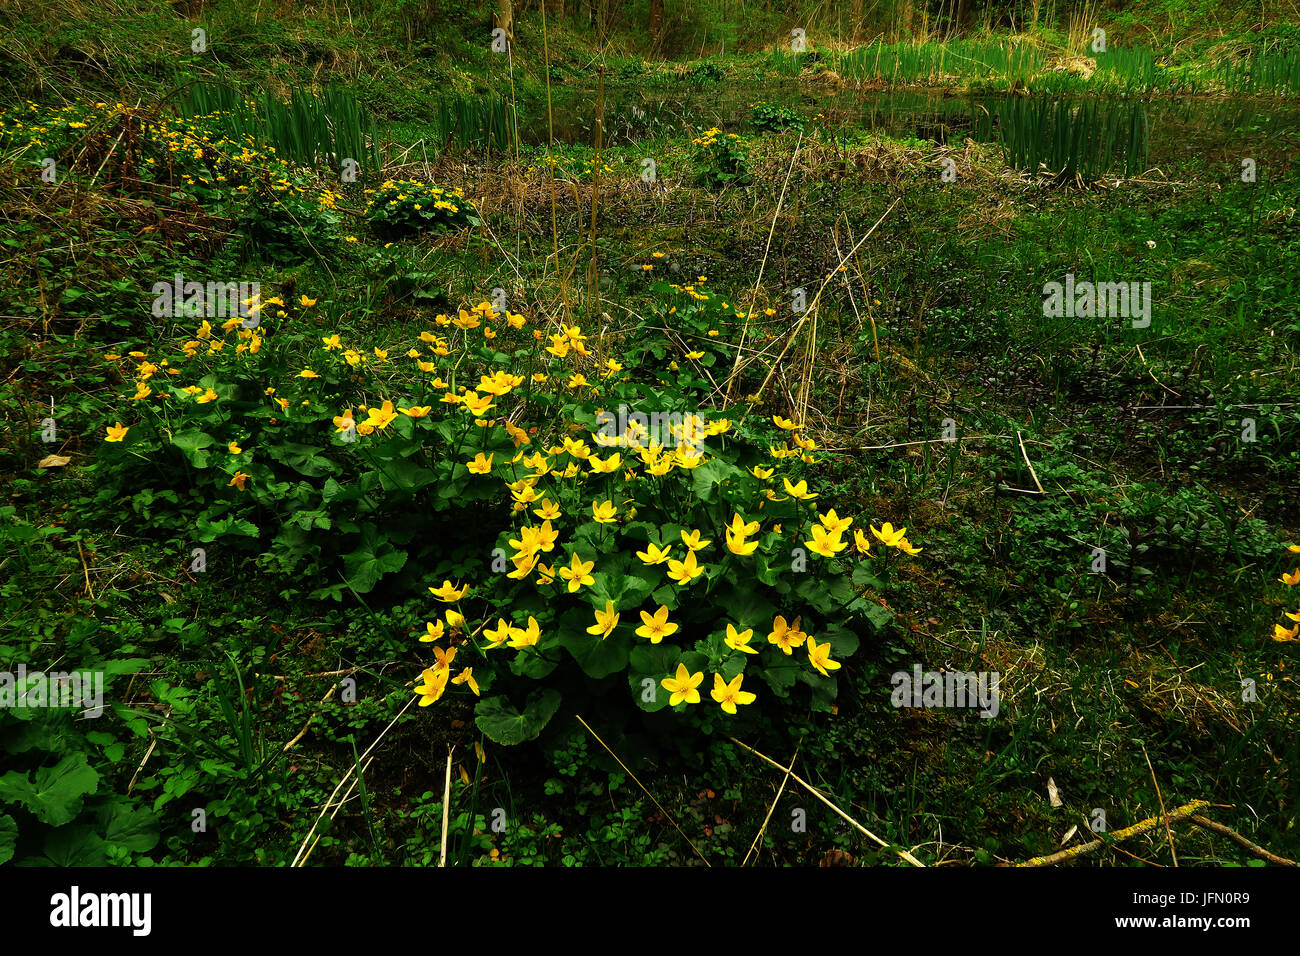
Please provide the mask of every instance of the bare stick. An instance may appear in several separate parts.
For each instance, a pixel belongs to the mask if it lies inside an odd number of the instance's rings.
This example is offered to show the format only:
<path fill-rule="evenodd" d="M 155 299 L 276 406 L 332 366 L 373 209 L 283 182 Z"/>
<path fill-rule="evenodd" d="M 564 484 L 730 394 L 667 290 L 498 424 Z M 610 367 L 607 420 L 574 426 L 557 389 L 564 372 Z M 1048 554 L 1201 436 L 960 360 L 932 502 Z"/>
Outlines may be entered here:
<path fill-rule="evenodd" d="M 829 801 L 820 791 L 786 768 L 733 737 L 727 738 L 777 768 L 789 774 L 790 778 L 801 785 L 843 819 L 880 846 L 891 850 L 913 865 L 919 867 L 926 866 L 907 851 L 893 846 L 876 836 Z"/>
<path fill-rule="evenodd" d="M 449 814 L 451 771 L 453 759 L 454 747 L 449 747 L 446 769 L 441 831 L 441 842 L 439 867 L 446 867 L 448 830 L 449 824 Z"/>
<path fill-rule="evenodd" d="M 1171 852 L 1174 867 L 1178 868 L 1178 864 L 1173 837 L 1160 788 L 1144 742 L 1139 742 L 1143 750 L 1157 795 Z"/>
<path fill-rule="evenodd" d="M 727 380 L 726 400 L 730 401 L 733 392 L 740 361 L 740 351 L 744 348 L 750 328 L 750 314 L 754 309 L 776 224 L 780 215 L 793 166 L 801 144 L 803 132 L 800 130 L 774 214 L 754 288 L 750 295 L 739 347 L 732 371 Z"/>
<path fill-rule="evenodd" d="M 1019 431 L 1017 431 L 1017 438 L 1022 457 L 1040 494 L 1046 494 L 1027 455 L 1024 445 L 1024 441 Z"/>
<path fill-rule="evenodd" d="M 742 867 L 746 866 L 750 856 L 754 851 L 766 828 L 770 819 L 790 777 L 790 773 L 797 758 L 799 747 L 798 746 L 790 764 L 787 768 L 781 784 L 762 824 L 742 863 Z"/>
<path fill-rule="evenodd" d="M 575 715 L 579 721 L 619 764 L 621 768 L 625 771 L 650 798 L 663 815 L 667 818 L 701 859 L 705 862 L 706 866 L 711 866 L 708 860 L 693 843 L 664 807 L 660 804 L 654 796 L 635 775 L 583 719 L 580 715 Z"/>
<path fill-rule="evenodd" d="M 1300 863 L 1274 854 L 1250 841 L 1245 837 L 1228 827 L 1199 815 L 1193 815 L 1188 818 L 1193 824 L 1220 834 L 1228 838 L 1254 855 L 1275 865 L 1289 867 L 1300 867 Z"/>
<path fill-rule="evenodd" d="M 335 796 L 356 770 L 356 763 L 349 767 L 332 792 L 299 849 L 298 853 L 290 866 L 300 866 L 305 860 L 304 851 L 311 852 L 307 849 L 308 843 Z M 363 761 L 419 697 L 412 697 L 397 715 L 384 729 L 360 757 Z"/>

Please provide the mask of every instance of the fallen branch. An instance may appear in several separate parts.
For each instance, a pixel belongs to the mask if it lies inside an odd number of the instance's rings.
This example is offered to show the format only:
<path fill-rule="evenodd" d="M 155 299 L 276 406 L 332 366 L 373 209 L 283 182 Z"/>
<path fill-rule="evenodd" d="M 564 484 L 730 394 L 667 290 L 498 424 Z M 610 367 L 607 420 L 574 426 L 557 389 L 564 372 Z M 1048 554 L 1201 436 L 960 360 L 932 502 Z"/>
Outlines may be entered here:
<path fill-rule="evenodd" d="M 1228 827 L 1199 815 L 1192 815 L 1189 819 L 1193 824 L 1224 836 L 1228 838 L 1257 857 L 1275 865 L 1289 867 L 1300 867 L 1300 863 L 1274 854 L 1263 848 L 1253 843 L 1245 837 Z"/>
<path fill-rule="evenodd" d="M 1198 800 L 1176 809 L 1165 815 L 1151 818 L 1129 827 L 1110 834 L 1107 840 L 1099 840 L 1046 856 L 1036 857 L 1015 865 L 1019 867 L 1031 867 L 1048 866 L 1094 852 L 1110 843 L 1117 843 L 1149 831 L 1163 824 L 1187 818 L 1199 810 L 1209 806 L 1208 801 Z"/>

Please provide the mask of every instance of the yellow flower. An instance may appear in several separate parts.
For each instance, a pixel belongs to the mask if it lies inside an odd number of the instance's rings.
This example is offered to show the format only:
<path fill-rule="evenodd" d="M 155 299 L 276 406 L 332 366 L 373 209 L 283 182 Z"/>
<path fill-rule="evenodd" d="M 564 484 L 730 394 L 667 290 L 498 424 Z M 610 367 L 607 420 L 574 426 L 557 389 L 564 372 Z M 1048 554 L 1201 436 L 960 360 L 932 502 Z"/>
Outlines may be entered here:
<path fill-rule="evenodd" d="M 1293 642 L 1297 640 L 1297 635 L 1300 634 L 1300 623 L 1289 630 L 1285 629 L 1282 625 L 1274 624 L 1274 632 L 1272 636 L 1275 641 L 1284 642 Z"/>
<path fill-rule="evenodd" d="M 646 565 L 651 566 L 663 563 L 669 559 L 669 552 L 672 546 L 670 545 L 661 548 L 653 543 L 647 543 L 647 551 L 640 551 L 636 552 L 637 557 Z"/>
<path fill-rule="evenodd" d="M 435 656 L 435 667 L 439 669 L 449 670 L 450 666 L 457 654 L 458 650 L 456 647 L 452 647 L 448 650 L 438 647 L 434 647 L 433 652 Z"/>
<path fill-rule="evenodd" d="M 703 672 L 692 675 L 683 663 L 679 663 L 677 669 L 675 677 L 667 677 L 661 680 L 661 685 L 671 692 L 669 706 L 675 706 L 683 702 L 690 704 L 700 702 L 700 695 L 697 689 L 704 676 Z"/>
<path fill-rule="evenodd" d="M 608 500 L 602 503 L 592 502 L 592 509 L 594 520 L 598 523 L 614 523 L 617 519 L 617 509 L 612 501 Z"/>
<path fill-rule="evenodd" d="M 337 416 L 332 419 L 338 433 L 345 433 L 355 429 L 356 423 L 353 417 L 352 408 L 347 408 L 341 416 Z"/>
<path fill-rule="evenodd" d="M 733 523 L 725 529 L 727 549 L 735 554 L 745 556 L 752 554 L 757 549 L 757 542 L 747 542 L 746 539 L 756 533 L 760 527 L 760 523 L 756 521 L 745 523 L 738 513 L 733 513 Z"/>
<path fill-rule="evenodd" d="M 618 469 L 622 462 L 621 454 L 616 452 L 604 459 L 592 454 L 587 459 L 588 463 L 591 468 L 593 473 L 612 473 Z"/>
<path fill-rule="evenodd" d="M 874 535 L 887 546 L 896 547 L 904 540 L 904 535 L 906 531 L 905 527 L 894 529 L 890 522 L 885 522 L 879 531 L 872 525 L 871 530 Z"/>
<path fill-rule="evenodd" d="M 397 413 L 391 401 L 385 400 L 380 409 L 371 408 L 367 410 L 367 418 L 365 424 L 373 429 L 385 430 L 397 417 Z"/>
<path fill-rule="evenodd" d="M 444 624 L 441 620 L 437 622 L 426 622 L 426 635 L 420 637 L 418 641 L 430 643 L 441 640 L 444 635 Z"/>
<path fill-rule="evenodd" d="M 232 441 L 227 444 L 229 454 L 234 455 L 242 454 L 243 451 L 236 441 Z"/>
<path fill-rule="evenodd" d="M 680 533 L 682 540 L 689 551 L 694 552 L 703 549 L 711 544 L 711 540 L 700 541 L 701 532 L 697 530 L 693 530 L 689 532 L 683 529 Z"/>
<path fill-rule="evenodd" d="M 726 628 L 725 645 L 733 650 L 749 654 L 757 654 L 758 650 L 748 644 L 754 634 L 752 628 L 737 632 L 734 626 L 728 621 Z"/>
<path fill-rule="evenodd" d="M 234 476 L 228 484 L 228 486 L 235 486 L 241 491 L 246 491 L 246 481 L 250 476 L 241 471 L 237 471 Z"/>
<path fill-rule="evenodd" d="M 714 687 L 711 692 L 712 698 L 721 705 L 723 711 L 733 715 L 737 713 L 736 705 L 746 705 L 754 702 L 756 695 L 752 693 L 740 690 L 744 674 L 737 674 L 729 683 L 724 681 L 720 674 L 714 673 Z"/>
<path fill-rule="evenodd" d="M 489 455 L 485 457 L 483 453 L 479 451 L 474 460 L 467 463 L 467 469 L 474 474 L 487 474 L 491 471 L 494 455 Z"/>
<path fill-rule="evenodd" d="M 828 640 L 819 645 L 810 634 L 807 638 L 807 647 L 810 661 L 815 668 L 825 676 L 830 676 L 829 671 L 839 669 L 842 665 L 830 658 L 831 649 Z"/>
<path fill-rule="evenodd" d="M 527 628 L 510 627 L 510 647 L 517 649 L 522 649 L 529 646 L 536 646 L 540 639 L 540 630 L 536 618 L 530 615 L 527 624 Z"/>
<path fill-rule="evenodd" d="M 547 520 L 560 518 L 562 513 L 557 503 L 547 498 L 543 498 L 538 508 L 533 509 L 533 513 L 542 518 Z"/>
<path fill-rule="evenodd" d="M 660 643 L 664 637 L 670 636 L 678 631 L 679 625 L 668 621 L 669 608 L 661 605 L 656 612 L 652 615 L 643 610 L 639 612 L 643 623 L 635 632 L 639 636 L 647 638 L 654 644 Z"/>
<path fill-rule="evenodd" d="M 443 668 L 427 668 L 422 673 L 423 684 L 415 686 L 415 693 L 420 695 L 419 706 L 427 706 L 437 701 L 444 694 L 448 681 L 449 671 Z"/>
<path fill-rule="evenodd" d="M 854 540 L 857 550 L 862 554 L 866 555 L 870 553 L 870 543 L 868 539 L 861 529 L 854 529 Z"/>
<path fill-rule="evenodd" d="M 338 349 L 342 349 L 342 347 L 339 334 L 335 333 L 327 337 L 322 337 L 322 342 L 327 350 Z"/>
<path fill-rule="evenodd" d="M 803 542 L 807 547 L 815 553 L 828 558 L 832 557 L 847 547 L 847 543 L 843 542 L 839 532 L 829 532 L 822 525 L 813 525 L 811 531 L 813 539 Z"/>
<path fill-rule="evenodd" d="M 773 421 L 781 430 L 796 430 L 802 428 L 803 426 L 780 416 L 773 416 Z"/>
<path fill-rule="evenodd" d="M 853 517 L 839 518 L 834 508 L 831 508 L 828 512 L 819 516 L 820 523 L 830 532 L 840 534 L 848 530 L 854 521 Z"/>
<path fill-rule="evenodd" d="M 792 497 L 802 500 L 811 500 L 817 498 L 818 494 L 810 494 L 807 489 L 807 481 L 801 480 L 796 484 L 792 485 L 788 479 L 783 478 L 783 483 L 785 491 Z"/>
<path fill-rule="evenodd" d="M 489 647 L 498 647 L 510 640 L 513 629 L 509 622 L 502 618 L 498 618 L 496 629 L 489 628 L 485 628 L 482 632 L 483 637 L 489 641 Z"/>
<path fill-rule="evenodd" d="M 606 638 L 618 624 L 620 614 L 614 610 L 614 604 L 612 600 L 607 600 L 604 611 L 594 610 L 595 623 L 587 628 L 587 633 L 600 636 L 602 640 Z"/>
<path fill-rule="evenodd" d="M 199 404 L 206 404 L 218 399 L 218 394 L 210 388 L 207 388 L 202 395 L 197 396 L 196 401 Z"/>
<path fill-rule="evenodd" d="M 445 613 L 446 624 L 455 632 L 460 631 L 464 626 L 466 622 L 466 617 L 453 609 L 448 609 Z"/>
<path fill-rule="evenodd" d="M 472 667 L 466 667 L 457 677 L 452 679 L 451 683 L 457 684 L 464 683 L 468 684 L 471 690 L 476 696 L 480 696 L 480 691 L 477 683 L 473 677 L 472 672 Z"/>
<path fill-rule="evenodd" d="M 1279 581 L 1290 586 L 1300 583 L 1300 568 L 1296 568 L 1293 572 L 1283 574 Z"/>
<path fill-rule="evenodd" d="M 570 566 L 559 568 L 559 574 L 568 584 L 568 592 L 573 593 L 578 591 L 581 586 L 594 584 L 594 579 L 590 573 L 594 568 L 594 561 L 585 563 L 575 551 L 572 555 Z"/>
<path fill-rule="evenodd" d="M 919 554 L 923 549 L 914 547 L 906 538 L 902 538 L 897 546 L 899 549 L 912 556 Z"/>
<path fill-rule="evenodd" d="M 460 600 L 468 590 L 468 585 L 461 586 L 459 589 L 445 578 L 443 583 L 439 588 L 429 587 L 429 591 L 437 598 L 445 603 L 453 603 Z"/>
<path fill-rule="evenodd" d="M 304 369 L 295 377 L 310 379 L 319 377 L 319 374 L 310 369 Z"/>
<path fill-rule="evenodd" d="M 119 442 L 123 441 L 130 427 L 123 426 L 119 420 L 115 425 L 106 427 L 107 435 L 106 442 Z"/>
<path fill-rule="evenodd" d="M 768 468 L 763 468 L 760 466 L 753 466 L 750 470 L 753 475 L 761 480 L 768 480 L 774 475 L 774 469 Z"/>
<path fill-rule="evenodd" d="M 768 636 L 769 643 L 778 647 L 787 655 L 791 655 L 794 647 L 801 646 L 807 637 L 800 629 L 801 617 L 796 617 L 793 624 L 787 624 L 786 619 L 781 615 L 774 617 L 773 630 Z"/>
<path fill-rule="evenodd" d="M 491 401 L 491 396 L 480 396 L 475 392 L 466 392 L 462 399 L 464 406 L 476 417 L 483 417 L 487 411 L 495 406 Z"/>
<path fill-rule="evenodd" d="M 698 566 L 694 551 L 689 551 L 684 561 L 669 559 L 668 577 L 681 586 L 686 586 L 703 573 L 705 568 Z"/>
<path fill-rule="evenodd" d="M 318 300 L 309 298 L 305 293 L 300 296 L 299 302 L 302 307 L 306 308 L 315 306 Z"/>
<path fill-rule="evenodd" d="M 419 418 L 426 417 L 433 408 L 430 406 L 412 406 L 408 408 L 397 408 L 398 411 L 412 418 Z"/>

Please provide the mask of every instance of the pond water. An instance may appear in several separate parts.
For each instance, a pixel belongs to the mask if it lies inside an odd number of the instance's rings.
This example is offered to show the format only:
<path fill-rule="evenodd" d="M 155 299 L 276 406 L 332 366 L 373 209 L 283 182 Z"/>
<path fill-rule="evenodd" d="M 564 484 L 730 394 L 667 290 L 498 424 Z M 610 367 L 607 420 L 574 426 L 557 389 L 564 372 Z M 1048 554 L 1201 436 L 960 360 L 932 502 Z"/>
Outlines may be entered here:
<path fill-rule="evenodd" d="M 604 139 L 607 146 L 631 145 L 651 139 L 714 127 L 742 131 L 747 129 L 751 105 L 761 100 L 794 109 L 808 120 L 820 112 L 831 127 L 864 129 L 941 143 L 975 134 L 980 110 L 996 115 L 1013 96 L 992 94 L 965 95 L 936 90 L 858 91 L 821 92 L 795 83 L 726 81 L 704 90 L 686 86 L 641 89 L 607 86 Z M 1072 103 L 1092 102 L 1101 112 L 1138 110 L 1145 115 L 1151 167 L 1176 166 L 1195 156 L 1213 162 L 1295 149 L 1300 140 L 1300 108 L 1285 100 L 1242 97 L 1153 98 L 1111 97 L 1071 98 Z M 592 143 L 596 96 L 594 88 L 565 86 L 553 90 L 555 137 L 561 143 Z M 545 105 L 520 121 L 521 140 L 532 145 L 545 144 L 547 125 Z"/>

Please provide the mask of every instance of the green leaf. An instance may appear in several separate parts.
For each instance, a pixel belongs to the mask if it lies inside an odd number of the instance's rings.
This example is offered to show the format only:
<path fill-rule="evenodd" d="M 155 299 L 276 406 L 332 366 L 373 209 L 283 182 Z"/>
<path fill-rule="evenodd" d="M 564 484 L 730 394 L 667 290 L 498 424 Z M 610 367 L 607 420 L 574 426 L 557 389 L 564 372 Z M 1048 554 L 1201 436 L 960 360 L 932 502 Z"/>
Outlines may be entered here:
<path fill-rule="evenodd" d="M 338 468 L 334 463 L 317 454 L 324 450 L 323 446 L 315 446 L 292 442 L 286 442 L 279 445 L 270 446 L 267 450 L 270 455 L 307 477 L 322 477 L 336 472 Z"/>
<path fill-rule="evenodd" d="M 715 458 L 692 470 L 695 496 L 701 500 L 711 503 L 717 500 L 717 491 L 719 484 L 745 476 L 744 470 L 719 458 Z"/>
<path fill-rule="evenodd" d="M 478 728 L 494 742 L 504 745 L 515 745 L 537 737 L 557 711 L 563 698 L 557 690 L 538 688 L 528 695 L 522 712 L 518 711 L 503 694 L 480 700 L 475 709 L 475 721 Z"/>
<path fill-rule="evenodd" d="M 413 461 L 399 459 L 395 459 L 385 463 L 379 471 L 381 486 L 385 491 L 395 490 L 408 494 L 413 493 L 437 480 L 437 474 Z"/>
<path fill-rule="evenodd" d="M 754 628 L 756 641 L 766 637 L 771 630 L 774 619 L 778 612 L 776 607 L 755 591 L 747 588 L 739 588 L 729 583 L 717 591 L 716 603 L 739 625 L 738 630 Z"/>
<path fill-rule="evenodd" d="M 847 610 L 852 614 L 860 619 L 865 619 L 872 627 L 876 633 L 882 633 L 889 627 L 894 616 L 893 612 L 872 600 L 864 598 L 859 598 L 849 604 Z"/>
<path fill-rule="evenodd" d="M 202 469 L 208 466 L 208 454 L 205 449 L 211 447 L 215 442 L 212 436 L 198 429 L 192 429 L 172 435 L 172 445 L 180 450 L 194 467 Z"/>
<path fill-rule="evenodd" d="M 6 863 L 14 857 L 18 832 L 16 823 L 12 817 L 6 814 L 0 814 L 0 866 Z"/>
<path fill-rule="evenodd" d="M 399 570 L 406 564 L 408 554 L 396 550 L 390 542 L 372 525 L 365 525 L 362 531 L 362 545 L 343 559 L 349 585 L 359 594 L 369 593 L 384 574 Z"/>
<path fill-rule="evenodd" d="M 257 526 L 250 521 L 236 518 L 230 514 L 215 520 L 210 520 L 205 517 L 197 518 L 195 524 L 199 534 L 198 539 L 200 543 L 208 543 L 227 535 L 238 535 L 256 538 L 260 536 L 260 532 Z"/>
<path fill-rule="evenodd" d="M 628 678 L 633 697 L 640 709 L 649 712 L 656 712 L 666 707 L 671 695 L 661 684 L 662 678 L 674 675 L 680 656 L 680 648 L 672 644 L 646 645 L 635 646 L 631 651 Z M 650 688 L 655 689 L 650 701 L 646 701 L 645 697 Z M 654 683 L 646 684 L 647 679 Z"/>
<path fill-rule="evenodd" d="M 98 786 L 100 776 L 88 763 L 84 752 L 66 756 L 52 767 L 42 767 L 35 772 L 34 781 L 22 773 L 11 771 L 0 779 L 0 800 L 23 803 L 42 822 L 58 828 L 72 821 L 81 810 L 85 796 L 94 792 Z"/>
<path fill-rule="evenodd" d="M 546 678 L 558 665 L 559 661 L 550 659 L 533 648 L 526 648 L 515 656 L 510 663 L 510 669 L 515 675 L 537 679 Z"/>
<path fill-rule="evenodd" d="M 823 628 L 821 634 L 813 635 L 819 646 L 827 641 L 831 647 L 831 656 L 833 660 L 841 661 L 849 657 L 857 651 L 860 645 L 860 640 L 858 635 L 852 631 L 834 624 L 827 623 Z"/>
<path fill-rule="evenodd" d="M 594 679 L 601 679 L 625 668 L 627 664 L 632 641 L 626 621 L 621 620 L 618 628 L 606 638 L 586 633 L 586 628 L 595 622 L 594 614 L 575 609 L 562 616 L 558 623 L 561 645 L 565 647 L 588 676 Z"/>
<path fill-rule="evenodd" d="M 104 804 L 98 811 L 98 818 L 105 840 L 109 843 L 137 852 L 149 852 L 159 842 L 159 823 L 157 818 L 147 806 L 133 807 L 128 800 L 114 799 Z"/>
<path fill-rule="evenodd" d="M 73 826 L 61 827 L 52 831 L 47 835 L 44 845 L 44 855 L 50 865 L 63 868 L 74 867 L 105 866 L 108 861 L 105 841 L 87 825 L 78 824 Z"/>
<path fill-rule="evenodd" d="M 787 697 L 791 688 L 795 683 L 801 670 L 806 669 L 806 665 L 794 658 L 782 654 L 778 657 L 766 660 L 759 671 L 760 675 L 778 697 L 783 698 Z"/>

